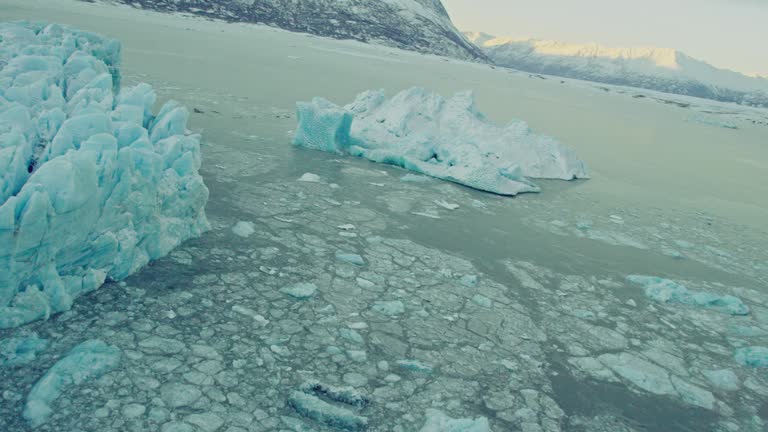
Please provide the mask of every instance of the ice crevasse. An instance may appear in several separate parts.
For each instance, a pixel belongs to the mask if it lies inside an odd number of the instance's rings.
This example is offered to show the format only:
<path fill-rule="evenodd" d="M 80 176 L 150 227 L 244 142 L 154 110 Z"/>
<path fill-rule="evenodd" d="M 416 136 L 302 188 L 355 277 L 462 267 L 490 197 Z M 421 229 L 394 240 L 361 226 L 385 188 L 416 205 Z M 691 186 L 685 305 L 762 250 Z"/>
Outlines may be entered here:
<path fill-rule="evenodd" d="M 174 101 L 166 103 L 155 116 L 151 111 L 157 96 L 147 83 L 120 89 L 120 42 L 63 26 L 19 22 L 0 24 L 0 328 L 14 327 L 69 309 L 78 296 L 98 288 L 107 280 L 120 280 L 166 254 L 182 242 L 203 233 L 209 226 L 204 211 L 209 192 L 198 172 L 201 164 L 200 136 L 187 133 L 188 110 Z"/>
<path fill-rule="evenodd" d="M 312 149 L 363 157 L 375 162 L 390 164 L 438 178 L 455 182 L 480 190 L 503 195 L 514 195 L 525 192 L 539 192 L 540 188 L 530 178 L 571 180 L 588 177 L 586 165 L 579 159 L 574 151 L 553 138 L 534 133 L 524 121 L 514 121 L 504 128 L 495 125 L 476 109 L 472 92 L 461 92 L 448 99 L 419 87 L 415 87 L 401 92 L 388 100 L 383 90 L 362 92 L 352 104 L 341 107 L 321 98 L 297 104 L 298 127 L 293 141 L 296 145 Z"/>

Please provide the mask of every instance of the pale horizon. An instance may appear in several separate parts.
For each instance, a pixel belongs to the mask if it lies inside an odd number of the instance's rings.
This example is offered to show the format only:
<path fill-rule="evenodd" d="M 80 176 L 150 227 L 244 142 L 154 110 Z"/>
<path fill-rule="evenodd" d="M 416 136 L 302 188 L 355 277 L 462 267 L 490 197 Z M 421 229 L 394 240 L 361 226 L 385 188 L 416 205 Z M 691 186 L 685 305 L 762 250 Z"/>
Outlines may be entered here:
<path fill-rule="evenodd" d="M 609 47 L 654 47 L 675 49 L 720 68 L 728 69 L 748 75 L 768 76 L 768 56 L 761 44 L 768 39 L 768 3 L 760 0 L 680 0 L 674 3 L 658 0 L 639 2 L 620 0 L 585 0 L 577 3 L 563 0 L 442 0 L 456 26 L 463 32 L 482 32 L 499 37 L 526 38 L 557 41 L 576 44 L 594 43 Z"/>

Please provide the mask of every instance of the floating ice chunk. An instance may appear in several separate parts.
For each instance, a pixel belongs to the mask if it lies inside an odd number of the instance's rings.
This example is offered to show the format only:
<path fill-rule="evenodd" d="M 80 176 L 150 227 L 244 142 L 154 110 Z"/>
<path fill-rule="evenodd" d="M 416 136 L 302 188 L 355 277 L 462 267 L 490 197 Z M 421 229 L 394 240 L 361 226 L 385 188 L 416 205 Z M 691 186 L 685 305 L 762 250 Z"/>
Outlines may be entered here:
<path fill-rule="evenodd" d="M 448 202 L 443 200 L 435 200 L 434 203 L 439 206 L 448 210 L 455 210 L 459 208 L 460 206 L 459 204 L 451 203 Z"/>
<path fill-rule="evenodd" d="M 75 347 L 62 359 L 57 362 L 34 386 L 28 395 L 23 416 L 34 428 L 45 423 L 53 412 L 52 404 L 67 387 L 80 384 L 86 381 L 97 378 L 117 366 L 120 360 L 121 353 L 119 349 L 98 340 L 88 340 Z"/>
<path fill-rule="evenodd" d="M 359 287 L 366 289 L 374 288 L 376 284 L 366 279 L 358 277 L 357 279 L 356 277 L 356 281 Z"/>
<path fill-rule="evenodd" d="M 736 350 L 734 354 L 735 360 L 740 364 L 744 366 L 760 368 L 764 368 L 768 367 L 768 347 L 753 346 L 751 347 L 745 347 Z"/>
<path fill-rule="evenodd" d="M 631 382 L 638 387 L 649 392 L 660 395 L 676 395 L 677 393 L 670 379 L 667 371 L 658 366 L 630 353 L 621 353 L 617 354 L 604 354 L 598 357 L 598 360 L 617 374 L 622 377 Z"/>
<path fill-rule="evenodd" d="M 183 241 L 198 236 L 209 227 L 203 210 L 209 194 L 198 172 L 201 163 L 199 135 L 185 135 L 188 111 L 174 102 L 167 102 L 155 117 L 151 110 L 157 96 L 149 85 L 143 84 L 120 90 L 120 44 L 116 41 L 62 26 L 19 23 L 1 23 L 0 32 L 0 154 L 0 328 L 18 326 L 71 308 L 73 301 L 82 294 L 99 288 L 106 280 L 122 280 L 151 261 L 163 257 Z"/>
<path fill-rule="evenodd" d="M 240 305 L 236 305 L 232 307 L 233 311 L 239 314 L 253 318 L 256 322 L 263 326 L 269 324 L 269 320 L 268 320 L 263 316 L 257 312 L 249 308 Z"/>
<path fill-rule="evenodd" d="M 748 315 L 750 310 L 741 300 L 733 296 L 727 295 L 720 295 L 704 292 L 690 291 L 684 286 L 673 281 L 657 277 L 649 276 L 629 275 L 626 280 L 640 285 L 644 287 L 646 296 L 656 301 L 664 303 L 673 303 L 708 308 L 723 313 L 734 315 Z"/>
<path fill-rule="evenodd" d="M 441 217 L 437 214 L 430 212 L 412 212 L 412 214 L 419 216 L 425 217 L 433 219 L 441 219 Z"/>
<path fill-rule="evenodd" d="M 344 262 L 360 266 L 364 265 L 365 263 L 364 259 L 360 255 L 351 253 L 336 252 L 335 256 L 337 261 Z"/>
<path fill-rule="evenodd" d="M 504 195 L 514 195 L 524 192 L 537 192 L 541 190 L 528 178 L 545 178 L 569 180 L 588 177 L 584 163 L 577 158 L 574 151 L 552 138 L 534 134 L 525 122 L 515 121 L 505 128 L 492 125 L 475 107 L 473 95 L 469 92 L 458 93 L 449 100 L 420 88 L 410 88 L 387 100 L 383 91 L 368 91 L 360 94 L 352 104 L 340 107 L 322 98 L 316 98 L 311 102 L 299 102 L 297 106 L 298 128 L 293 143 L 307 148 L 363 157 L 373 161 L 395 165 L 420 173 L 462 184 L 477 189 Z"/>
<path fill-rule="evenodd" d="M 48 345 L 48 341 L 40 338 L 35 334 L 25 337 L 19 337 L 0 340 L 0 367 L 9 366 L 20 366 L 31 362 L 36 358 L 37 354 L 45 350 Z"/>
<path fill-rule="evenodd" d="M 454 419 L 449 417 L 444 413 L 435 409 L 428 409 L 426 413 L 426 422 L 419 432 L 491 432 L 490 426 L 486 417 L 479 417 L 475 419 Z"/>
<path fill-rule="evenodd" d="M 428 374 L 431 374 L 433 370 L 433 367 L 418 360 L 407 359 L 397 361 L 396 364 L 401 368 L 413 372 Z"/>
<path fill-rule="evenodd" d="M 405 307 L 403 303 L 398 300 L 393 301 L 384 301 L 376 302 L 371 309 L 385 315 L 394 316 L 399 315 L 405 313 Z"/>
<path fill-rule="evenodd" d="M 473 302 L 478 305 L 486 308 L 490 308 L 494 305 L 493 304 L 492 300 L 482 295 L 478 294 L 476 294 L 472 299 Z"/>
<path fill-rule="evenodd" d="M 315 284 L 313 283 L 300 282 L 283 288 L 279 291 L 297 299 L 302 299 L 300 300 L 308 299 L 312 297 L 316 294 L 317 288 Z"/>
<path fill-rule="evenodd" d="M 721 390 L 730 391 L 735 391 L 739 389 L 739 380 L 735 373 L 729 369 L 722 369 L 720 370 L 711 370 L 703 371 L 704 376 L 708 379 L 708 381 Z"/>
<path fill-rule="evenodd" d="M 312 173 L 305 173 L 296 181 L 303 182 L 312 182 L 316 183 L 321 182 L 321 178 L 317 175 Z"/>
<path fill-rule="evenodd" d="M 463 275 L 460 280 L 463 285 L 467 287 L 474 287 L 478 285 L 479 279 L 477 275 Z"/>
<path fill-rule="evenodd" d="M 330 404 L 315 396 L 299 391 L 293 391 L 288 400 L 288 404 L 296 410 L 301 415 L 308 418 L 331 427 L 354 431 L 365 429 L 368 424 L 368 419 L 356 414 L 351 410 L 340 406 Z"/>
<path fill-rule="evenodd" d="M 246 238 L 255 233 L 255 226 L 253 222 L 239 221 L 234 226 L 232 229 L 233 233 L 241 237 Z"/>

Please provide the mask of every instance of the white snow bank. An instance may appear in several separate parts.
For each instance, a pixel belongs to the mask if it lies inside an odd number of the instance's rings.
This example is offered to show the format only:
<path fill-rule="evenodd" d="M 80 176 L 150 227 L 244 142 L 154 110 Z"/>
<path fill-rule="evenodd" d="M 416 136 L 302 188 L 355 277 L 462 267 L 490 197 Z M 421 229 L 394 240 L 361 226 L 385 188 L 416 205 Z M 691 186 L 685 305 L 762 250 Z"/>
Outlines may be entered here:
<path fill-rule="evenodd" d="M 553 138 L 533 133 L 524 121 L 515 121 L 505 127 L 496 126 L 490 122 L 475 108 L 472 92 L 459 93 L 448 99 L 420 88 L 410 88 L 387 100 L 383 91 L 367 91 L 360 94 L 352 104 L 340 107 L 322 98 L 316 98 L 311 102 L 299 102 L 297 106 L 299 124 L 294 141 L 296 145 L 324 151 L 360 156 L 376 162 L 391 164 L 434 177 L 456 182 L 477 189 L 504 195 L 514 195 L 524 192 L 537 192 L 541 189 L 528 178 L 540 178 L 569 180 L 588 177 L 585 165 L 572 150 Z"/>
<path fill-rule="evenodd" d="M 156 99 L 153 89 L 145 84 L 120 90 L 120 44 L 116 41 L 62 26 L 24 23 L 0 23 L 0 246 L 0 328 L 14 327 L 70 308 L 75 298 L 102 285 L 106 279 L 121 280 L 153 260 L 164 256 L 185 240 L 199 235 L 209 227 L 203 210 L 209 194 L 198 172 L 201 162 L 198 135 L 186 135 L 187 110 L 173 101 L 166 103 L 155 117 L 150 110 Z"/>

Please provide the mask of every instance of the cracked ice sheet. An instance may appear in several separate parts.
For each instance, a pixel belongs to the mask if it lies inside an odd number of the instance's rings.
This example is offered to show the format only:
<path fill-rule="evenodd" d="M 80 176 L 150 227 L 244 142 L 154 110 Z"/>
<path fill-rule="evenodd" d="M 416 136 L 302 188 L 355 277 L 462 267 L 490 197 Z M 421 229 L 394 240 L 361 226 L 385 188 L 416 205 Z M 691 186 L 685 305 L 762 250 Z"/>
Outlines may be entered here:
<path fill-rule="evenodd" d="M 369 419 L 369 430 L 417 430 L 426 423 L 427 409 L 436 407 L 459 419 L 487 417 L 487 408 L 477 408 L 477 401 L 499 413 L 488 419 L 492 430 L 506 430 L 528 424 L 549 431 L 561 430 L 564 414 L 552 398 L 545 358 L 539 344 L 546 339 L 522 306 L 506 294 L 507 289 L 461 258 L 407 241 L 379 236 L 388 226 L 380 213 L 348 203 L 338 206 L 328 202 L 324 193 L 304 195 L 302 206 L 283 198 L 320 185 L 294 182 L 251 189 L 237 187 L 232 194 L 259 194 L 261 198 L 248 208 L 248 219 L 266 227 L 244 240 L 231 230 L 240 218 L 212 214 L 213 233 L 185 246 L 120 287 L 113 283 L 84 299 L 83 304 L 61 318 L 34 326 L 42 338 L 59 331 L 74 339 L 99 338 L 123 351 L 121 366 L 92 382 L 87 382 L 52 403 L 51 425 L 88 430 L 153 430 L 210 426 L 254 428 L 261 430 L 301 427 L 332 430 L 307 408 L 297 411 L 286 403 L 310 379 L 331 387 L 354 383 L 372 404 L 331 413 L 351 413 Z M 0 388 L 11 402 L 1 408 L 4 428 L 24 430 L 20 417 L 23 399 L 34 382 L 35 374 L 2 370 Z M 295 298 L 280 291 L 301 282 L 315 284 L 315 296 Z M 51 347 L 40 360 L 46 366 L 66 351 L 63 341 Z M 338 250 L 359 252 L 363 265 L 336 259 Z M 360 238 L 338 237 L 340 225 L 353 224 Z M 397 305 L 396 314 L 382 314 L 373 309 L 376 304 Z M 493 300 L 493 309 L 479 306 L 472 300 L 477 294 Z M 345 405 L 322 394 L 316 397 L 340 409 Z M 540 415 L 541 403 L 554 408 Z"/>

